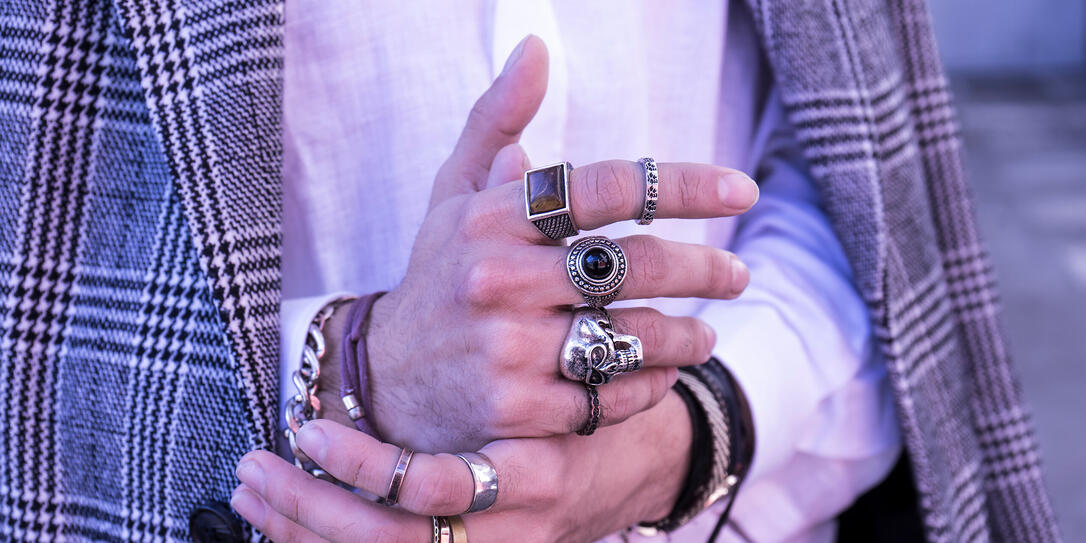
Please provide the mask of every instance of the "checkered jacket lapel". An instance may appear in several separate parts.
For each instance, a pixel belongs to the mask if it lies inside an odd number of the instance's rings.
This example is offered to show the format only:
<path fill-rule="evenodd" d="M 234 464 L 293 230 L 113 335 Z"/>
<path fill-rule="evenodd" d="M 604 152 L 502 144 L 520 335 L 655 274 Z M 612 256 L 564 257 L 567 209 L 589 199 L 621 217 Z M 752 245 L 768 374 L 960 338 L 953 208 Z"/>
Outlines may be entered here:
<path fill-rule="evenodd" d="M 270 444 L 276 400 L 279 218 L 281 6 L 269 0 L 218 2 L 134 0 L 14 0 L 0 11 L 0 208 L 0 382 L 0 540 L 189 540 L 187 515 L 198 502 L 227 501 L 234 484 L 233 467 L 241 453 Z"/>
<path fill-rule="evenodd" d="M 1052 510 L 1044 489 L 1037 447 L 1000 329 L 996 289 L 985 251 L 978 237 L 960 159 L 960 141 L 947 87 L 934 43 L 929 14 L 923 0 L 748 0 L 788 109 L 822 191 L 824 203 L 849 256 L 862 291 L 870 305 L 895 395 L 929 541 L 1059 541 Z"/>
<path fill-rule="evenodd" d="M 280 4 L 267 0 L 230 1 L 227 10 L 218 2 L 180 2 L 176 0 L 119 0 L 118 7 L 140 71 L 141 84 L 153 124 L 185 212 L 186 219 L 223 326 L 227 331 L 249 404 L 249 429 L 265 444 L 271 444 L 278 398 L 278 336 L 281 229 L 281 35 Z"/>

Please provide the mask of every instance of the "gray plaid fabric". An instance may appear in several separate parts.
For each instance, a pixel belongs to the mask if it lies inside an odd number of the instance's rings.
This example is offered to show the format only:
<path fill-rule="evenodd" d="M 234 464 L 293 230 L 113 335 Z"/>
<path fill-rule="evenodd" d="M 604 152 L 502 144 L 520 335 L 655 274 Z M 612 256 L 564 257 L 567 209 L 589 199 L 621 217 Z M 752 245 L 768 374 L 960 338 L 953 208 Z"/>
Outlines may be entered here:
<path fill-rule="evenodd" d="M 9 0 L 0 5 L 0 380 L 0 540 L 105 540 L 188 541 L 188 515 L 194 504 L 230 499 L 236 461 L 248 449 L 270 446 L 277 399 L 280 167 L 279 126 L 281 51 L 281 7 L 272 0 L 213 2 L 181 0 Z"/>
<path fill-rule="evenodd" d="M 789 113 L 822 190 L 825 206 L 851 260 L 861 291 L 870 305 L 895 395 L 928 537 L 932 542 L 1059 541 L 1053 512 L 1044 488 L 1037 445 L 1000 329 L 996 290 L 988 259 L 978 237 L 961 164 L 958 131 L 945 79 L 934 43 L 929 13 L 923 0 L 748 0 Z"/>

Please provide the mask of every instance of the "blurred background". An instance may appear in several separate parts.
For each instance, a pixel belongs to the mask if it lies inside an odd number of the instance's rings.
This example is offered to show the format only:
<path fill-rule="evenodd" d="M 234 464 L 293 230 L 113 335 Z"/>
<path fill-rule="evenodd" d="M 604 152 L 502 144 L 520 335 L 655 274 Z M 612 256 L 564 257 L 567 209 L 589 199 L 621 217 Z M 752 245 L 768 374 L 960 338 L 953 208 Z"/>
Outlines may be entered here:
<path fill-rule="evenodd" d="M 951 76 L 966 145 L 966 164 L 974 188 L 981 227 L 989 246 L 1002 289 L 1007 329 L 1022 379 L 1024 392 L 1032 408 L 1047 469 L 1047 478 L 1063 533 L 1067 542 L 1086 541 L 1086 270 L 1086 0 L 930 0 L 943 59 Z"/>

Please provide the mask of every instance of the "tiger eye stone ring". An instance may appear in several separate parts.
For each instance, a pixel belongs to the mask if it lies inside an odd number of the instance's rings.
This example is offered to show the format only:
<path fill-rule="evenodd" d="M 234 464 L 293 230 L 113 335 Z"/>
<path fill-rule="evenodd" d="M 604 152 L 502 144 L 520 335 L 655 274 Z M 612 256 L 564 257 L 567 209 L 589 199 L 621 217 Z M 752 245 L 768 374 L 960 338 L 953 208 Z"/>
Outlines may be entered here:
<path fill-rule="evenodd" d="M 570 213 L 569 190 L 569 175 L 573 168 L 569 161 L 550 165 L 526 171 L 524 175 L 524 183 L 527 218 L 539 231 L 552 240 L 559 240 L 577 235 L 579 231 L 574 222 Z"/>
<path fill-rule="evenodd" d="M 587 305 L 596 308 L 602 308 L 614 301 L 620 291 L 627 272 L 627 262 L 626 257 L 620 246 L 607 238 L 599 236 L 580 239 L 570 247 L 567 259 L 567 272 L 574 287 L 582 294 Z"/>

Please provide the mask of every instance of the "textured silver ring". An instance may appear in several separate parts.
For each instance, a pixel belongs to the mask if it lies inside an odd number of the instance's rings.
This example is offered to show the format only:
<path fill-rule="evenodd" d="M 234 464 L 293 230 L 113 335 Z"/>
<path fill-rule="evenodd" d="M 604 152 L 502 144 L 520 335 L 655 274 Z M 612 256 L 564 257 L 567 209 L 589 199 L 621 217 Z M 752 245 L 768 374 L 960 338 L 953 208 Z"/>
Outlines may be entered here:
<path fill-rule="evenodd" d="M 606 310 L 587 307 L 578 307 L 573 310 L 572 320 L 560 360 L 560 372 L 565 378 L 592 386 L 604 385 L 617 375 L 637 371 L 642 368 L 644 358 L 641 340 L 636 336 L 617 333 L 613 328 L 611 318 Z"/>
<path fill-rule="evenodd" d="M 466 463 L 472 474 L 473 482 L 473 494 L 471 503 L 465 514 L 485 511 L 494 505 L 498 495 L 498 478 L 496 470 L 492 462 L 484 454 L 468 452 L 455 455 Z"/>
<path fill-rule="evenodd" d="M 570 247 L 567 258 L 567 271 L 572 284 L 583 296 L 586 304 L 592 307 L 601 308 L 611 303 L 618 295 L 626 276 L 627 268 L 626 256 L 620 246 L 607 238 L 600 236 L 594 236 L 580 239 Z"/>
<path fill-rule="evenodd" d="M 645 157 L 638 160 L 638 163 L 643 167 L 645 182 L 645 197 L 642 212 L 638 222 L 639 225 L 648 225 L 652 223 L 655 217 L 657 208 L 659 177 L 656 163 L 654 159 L 650 157 Z"/>
<path fill-rule="evenodd" d="M 524 173 L 524 187 L 527 219 L 544 235 L 553 240 L 559 240 L 577 235 L 579 231 L 572 218 L 569 197 L 569 176 L 573 169 L 569 162 L 564 162 L 529 170 Z"/>
<path fill-rule="evenodd" d="M 585 384 L 585 386 L 588 397 L 589 407 L 588 419 L 583 427 L 576 432 L 578 435 L 589 436 L 595 432 L 599 424 L 601 416 L 600 404 L 599 400 L 598 391 L 595 386 Z"/>
<path fill-rule="evenodd" d="M 378 499 L 378 503 L 384 505 L 391 507 L 397 504 L 401 486 L 414 454 L 414 451 L 406 448 L 402 449 L 385 497 Z"/>

